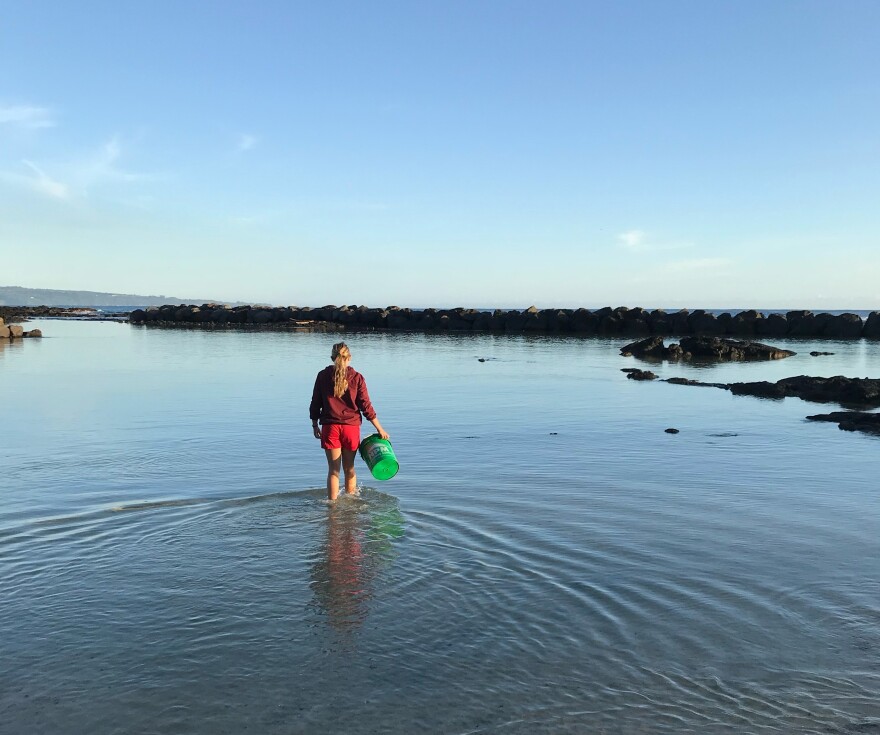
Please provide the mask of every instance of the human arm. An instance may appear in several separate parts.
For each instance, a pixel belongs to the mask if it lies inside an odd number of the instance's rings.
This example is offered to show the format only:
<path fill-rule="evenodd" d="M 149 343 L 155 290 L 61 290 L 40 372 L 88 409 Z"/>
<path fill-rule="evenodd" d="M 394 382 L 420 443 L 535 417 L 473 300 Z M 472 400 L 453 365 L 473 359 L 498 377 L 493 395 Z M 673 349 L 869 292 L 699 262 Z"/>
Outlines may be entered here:
<path fill-rule="evenodd" d="M 309 411 L 314 437 L 320 439 L 321 433 L 318 423 L 321 414 L 322 404 L 321 395 L 319 386 L 320 374 L 316 379 L 310 404 Z"/>
<path fill-rule="evenodd" d="M 384 429 L 376 416 L 370 420 L 371 423 L 374 427 L 381 438 L 386 440 L 390 438 L 388 434 Z"/>

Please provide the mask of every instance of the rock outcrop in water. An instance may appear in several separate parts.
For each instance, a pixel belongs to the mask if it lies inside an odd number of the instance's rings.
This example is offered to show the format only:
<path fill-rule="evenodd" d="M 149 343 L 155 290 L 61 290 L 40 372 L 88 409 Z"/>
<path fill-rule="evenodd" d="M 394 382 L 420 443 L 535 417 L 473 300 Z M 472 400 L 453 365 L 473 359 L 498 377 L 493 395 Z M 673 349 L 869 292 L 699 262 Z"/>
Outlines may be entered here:
<path fill-rule="evenodd" d="M 664 381 L 672 384 L 720 388 L 728 390 L 735 395 L 745 395 L 762 398 L 781 399 L 787 397 L 796 397 L 806 401 L 824 403 L 837 403 L 843 406 L 874 407 L 880 406 L 880 379 L 860 378 L 850 378 L 839 376 L 828 378 L 804 376 L 797 376 L 779 380 L 774 383 L 766 381 L 731 383 L 705 383 L 698 381 L 680 378 L 671 378 Z"/>
<path fill-rule="evenodd" d="M 835 376 L 830 378 L 801 376 L 796 376 L 780 380 L 775 383 L 759 382 L 730 384 L 730 391 L 736 395 L 748 395 L 778 398 L 787 397 L 797 397 L 807 401 L 823 403 L 837 403 L 843 405 L 866 406 L 880 406 L 880 379 L 860 378 L 849 378 L 842 376 Z"/>
<path fill-rule="evenodd" d="M 37 338 L 42 337 L 42 333 L 38 328 L 30 331 L 26 331 L 18 324 L 11 324 L 7 325 L 2 317 L 0 317 L 0 339 L 8 339 L 10 340 L 22 338 Z"/>
<path fill-rule="evenodd" d="M 5 319 L 6 322 L 24 322 L 32 318 L 44 317 L 57 318 L 91 318 L 96 319 L 109 317 L 96 309 L 84 307 L 74 307 L 76 308 L 41 306 L 0 306 L 0 319 Z M 113 314 L 112 318 L 117 319 L 127 317 L 127 314 Z"/>
<path fill-rule="evenodd" d="M 844 407 L 867 409 L 880 407 L 880 379 L 862 378 L 851 378 L 836 376 L 830 378 L 803 376 L 794 376 L 771 383 L 767 381 L 732 383 L 711 383 L 677 377 L 670 378 L 663 381 L 672 384 L 729 390 L 732 394 L 774 399 L 796 397 L 806 401 L 822 403 L 836 403 Z M 840 429 L 880 434 L 880 413 L 853 410 L 805 417 L 814 421 L 829 421 L 838 423 Z"/>
<path fill-rule="evenodd" d="M 633 356 L 643 359 L 668 360 L 688 360 L 692 359 L 707 360 L 742 361 L 784 359 L 797 353 L 757 342 L 714 337 L 699 336 L 682 338 L 679 343 L 675 343 L 665 346 L 662 337 L 655 336 L 625 345 L 621 350 L 622 356 Z"/>
<path fill-rule="evenodd" d="M 837 423 L 839 428 L 846 431 L 859 431 L 867 433 L 880 435 L 880 413 L 876 413 L 853 411 L 845 412 L 834 412 L 827 414 L 812 415 L 805 417 L 809 420 L 814 421 L 825 421 Z"/>
<path fill-rule="evenodd" d="M 627 373 L 627 378 L 630 379 L 640 381 L 653 380 L 657 379 L 657 375 L 651 371 L 646 371 L 635 368 L 629 368 L 627 369 L 623 369 L 623 372 Z"/>
<path fill-rule="evenodd" d="M 323 326 L 332 329 L 361 330 L 389 330 L 431 332 L 481 332 L 525 334 L 567 334 L 587 336 L 636 336 L 799 337 L 838 339 L 880 338 L 880 312 L 874 312 L 865 322 L 856 314 L 831 315 L 800 311 L 765 316 L 755 310 L 717 315 L 702 310 L 670 312 L 638 308 L 564 309 L 486 310 L 467 308 L 437 309 L 413 309 L 391 306 L 380 308 L 353 305 L 343 306 L 329 305 L 318 308 L 302 307 L 235 306 L 207 303 L 202 305 L 173 304 L 134 310 L 130 316 L 131 323 L 165 327 L 212 328 L 258 327 L 266 329 L 287 329 L 292 321 Z"/>

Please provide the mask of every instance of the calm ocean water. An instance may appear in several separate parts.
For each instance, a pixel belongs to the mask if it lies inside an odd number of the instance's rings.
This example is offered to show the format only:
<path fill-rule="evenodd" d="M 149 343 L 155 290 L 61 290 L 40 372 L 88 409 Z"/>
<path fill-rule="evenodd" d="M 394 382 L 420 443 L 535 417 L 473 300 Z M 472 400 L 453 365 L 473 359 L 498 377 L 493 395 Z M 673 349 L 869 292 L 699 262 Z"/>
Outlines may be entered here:
<path fill-rule="evenodd" d="M 325 460 L 310 432 L 307 409 L 314 374 L 327 363 L 333 335 L 146 330 L 123 323 L 37 321 L 47 338 L 1 346 L 0 432 L 0 732 L 7 733 L 635 733 L 859 733 L 880 731 L 880 523 L 877 475 L 880 440 L 803 419 L 833 407 L 731 396 L 725 391 L 628 381 L 620 369 L 638 364 L 617 354 L 623 340 L 387 334 L 346 335 L 403 467 L 396 479 L 377 484 L 359 461 L 360 497 L 324 502 Z M 776 341 L 800 354 L 767 364 L 650 367 L 660 373 L 716 381 L 774 379 L 799 374 L 880 377 L 880 344 Z M 810 349 L 835 351 L 832 357 L 809 357 Z"/>

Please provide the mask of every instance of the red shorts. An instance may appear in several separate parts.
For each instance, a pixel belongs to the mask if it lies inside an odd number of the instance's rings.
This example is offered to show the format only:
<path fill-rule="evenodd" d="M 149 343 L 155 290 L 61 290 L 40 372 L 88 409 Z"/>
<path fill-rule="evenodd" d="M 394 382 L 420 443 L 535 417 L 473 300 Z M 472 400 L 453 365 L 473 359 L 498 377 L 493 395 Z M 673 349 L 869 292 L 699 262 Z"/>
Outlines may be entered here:
<path fill-rule="evenodd" d="M 360 441 L 360 425 L 327 424 L 322 426 L 321 433 L 321 448 L 326 449 L 343 449 L 354 451 L 358 449 Z"/>

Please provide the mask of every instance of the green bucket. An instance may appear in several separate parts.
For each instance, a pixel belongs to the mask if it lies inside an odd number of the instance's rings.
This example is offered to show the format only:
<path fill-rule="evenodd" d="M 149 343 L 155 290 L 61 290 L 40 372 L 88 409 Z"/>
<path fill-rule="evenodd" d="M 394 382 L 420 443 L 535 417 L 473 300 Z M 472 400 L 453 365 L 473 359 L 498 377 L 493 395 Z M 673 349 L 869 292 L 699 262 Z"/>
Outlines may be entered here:
<path fill-rule="evenodd" d="M 382 481 L 387 480 L 395 476 L 399 469 L 399 464 L 396 458 L 390 442 L 384 439 L 380 438 L 378 434 L 374 434 L 365 438 L 361 443 L 359 449 L 360 454 L 375 479 Z"/>

